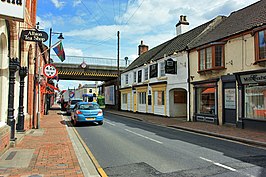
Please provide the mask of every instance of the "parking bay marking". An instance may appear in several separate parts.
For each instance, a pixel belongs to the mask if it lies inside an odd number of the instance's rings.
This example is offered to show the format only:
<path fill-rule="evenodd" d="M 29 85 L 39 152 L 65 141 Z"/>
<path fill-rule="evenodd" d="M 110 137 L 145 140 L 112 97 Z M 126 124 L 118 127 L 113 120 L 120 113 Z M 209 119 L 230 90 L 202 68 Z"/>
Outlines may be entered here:
<path fill-rule="evenodd" d="M 127 129 L 124 130 L 126 131 L 136 135 L 149 140 L 155 142 L 159 144 L 163 144 L 163 143 L 159 141 L 148 137 L 140 134 Z"/>

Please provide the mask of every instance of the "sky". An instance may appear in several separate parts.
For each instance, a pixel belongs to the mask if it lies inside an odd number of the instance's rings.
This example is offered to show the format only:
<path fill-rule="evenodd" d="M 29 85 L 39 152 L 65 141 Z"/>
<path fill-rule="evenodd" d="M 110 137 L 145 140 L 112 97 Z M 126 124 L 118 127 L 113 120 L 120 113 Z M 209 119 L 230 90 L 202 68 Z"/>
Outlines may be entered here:
<path fill-rule="evenodd" d="M 176 36 L 175 26 L 178 22 L 181 15 L 186 15 L 190 30 L 220 15 L 228 16 L 233 12 L 245 7 L 258 1 L 258 0 L 190 0 L 38 0 L 37 13 L 37 20 L 40 24 L 40 28 L 49 34 L 50 27 L 54 33 L 63 33 L 64 38 L 63 43 L 66 56 L 80 56 L 89 57 L 110 58 L 117 59 L 117 31 L 120 31 L 120 60 L 124 60 L 127 56 L 131 62 L 138 57 L 138 46 L 143 39 L 144 44 L 149 46 L 150 49 Z M 73 81 L 69 81 L 59 80 L 58 84 L 60 89 L 77 88 L 78 84 L 93 83 L 95 82 Z M 58 35 L 54 34 L 52 37 L 52 44 L 56 43 Z M 54 54 L 52 49 L 50 54 Z"/>

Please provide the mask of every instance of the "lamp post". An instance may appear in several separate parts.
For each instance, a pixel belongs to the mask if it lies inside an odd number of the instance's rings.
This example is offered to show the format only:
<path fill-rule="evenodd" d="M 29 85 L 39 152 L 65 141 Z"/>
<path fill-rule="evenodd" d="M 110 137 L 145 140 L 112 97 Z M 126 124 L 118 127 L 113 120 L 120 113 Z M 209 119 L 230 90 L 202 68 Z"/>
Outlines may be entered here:
<path fill-rule="evenodd" d="M 17 125 L 16 127 L 17 131 L 22 132 L 24 132 L 24 113 L 23 111 L 24 107 L 23 103 L 24 93 L 24 88 L 25 82 L 24 80 L 28 73 L 28 68 L 26 67 L 20 67 L 19 71 L 20 79 L 20 85 L 19 102 L 19 107 L 18 120 Z"/>
<path fill-rule="evenodd" d="M 8 103 L 8 115 L 7 124 L 11 127 L 11 131 L 10 140 L 13 141 L 15 140 L 15 127 L 14 110 L 14 94 L 15 78 L 15 74 L 16 72 L 19 68 L 19 63 L 18 58 L 11 58 L 13 59 L 9 59 L 9 86 Z"/>
<path fill-rule="evenodd" d="M 55 34 L 59 34 L 58 38 L 59 40 L 63 40 L 64 38 L 62 33 L 57 32 L 53 32 L 52 29 L 53 28 L 50 28 L 49 37 L 49 52 L 48 50 L 49 55 L 49 59 L 48 63 L 50 63 L 50 54 L 51 56 L 50 52 L 51 54 L 51 49 L 52 35 Z"/>
<path fill-rule="evenodd" d="M 127 68 L 128 61 L 128 57 L 123 58 L 125 59 L 125 64 Z"/>
<path fill-rule="evenodd" d="M 48 65 L 51 61 L 51 57 L 50 59 L 51 51 L 52 35 L 55 34 L 59 34 L 58 38 L 59 40 L 63 40 L 64 38 L 62 34 L 62 33 L 57 32 L 53 32 L 52 29 L 53 28 L 50 28 L 49 35 L 49 44 L 48 59 Z M 50 95 L 48 94 L 46 94 L 45 103 L 46 107 L 45 105 L 46 111 L 45 109 L 45 114 L 48 115 L 48 111 L 50 107 Z M 49 81 L 48 82 L 49 84 Z"/>

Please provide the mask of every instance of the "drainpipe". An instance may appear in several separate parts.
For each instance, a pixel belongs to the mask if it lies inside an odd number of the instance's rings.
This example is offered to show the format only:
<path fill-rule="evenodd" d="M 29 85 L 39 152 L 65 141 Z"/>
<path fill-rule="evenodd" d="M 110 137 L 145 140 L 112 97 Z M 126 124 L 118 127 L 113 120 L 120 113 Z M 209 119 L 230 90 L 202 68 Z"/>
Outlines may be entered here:
<path fill-rule="evenodd" d="M 189 105 L 189 109 L 188 112 L 189 110 L 188 114 L 189 118 L 189 122 L 191 122 L 191 106 L 190 102 L 191 98 L 190 100 L 191 94 L 191 89 L 190 82 L 191 84 L 190 79 L 190 64 L 189 51 L 187 46 L 186 48 L 188 56 L 187 58 L 188 60 L 187 64 L 188 62 L 188 72 L 186 73 L 188 73 L 187 77 L 188 87 L 188 96 L 189 102 L 188 100 Z"/>

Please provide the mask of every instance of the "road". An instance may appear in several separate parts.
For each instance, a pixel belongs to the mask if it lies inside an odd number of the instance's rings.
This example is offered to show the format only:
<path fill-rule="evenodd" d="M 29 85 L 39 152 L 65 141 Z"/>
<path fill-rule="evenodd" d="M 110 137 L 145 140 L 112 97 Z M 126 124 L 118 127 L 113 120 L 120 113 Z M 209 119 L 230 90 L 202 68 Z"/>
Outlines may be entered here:
<path fill-rule="evenodd" d="M 266 149 L 246 145 L 235 142 L 215 138 L 170 128 L 155 125 L 132 119 L 126 118 L 116 115 L 106 113 L 104 125 L 100 126 L 92 124 L 76 127 L 76 129 L 95 157 L 108 176 L 123 177 L 150 177 L 154 176 L 158 177 L 181 176 L 185 177 L 198 176 L 211 176 L 220 177 L 224 176 L 255 177 L 261 177 L 266 176 Z"/>

